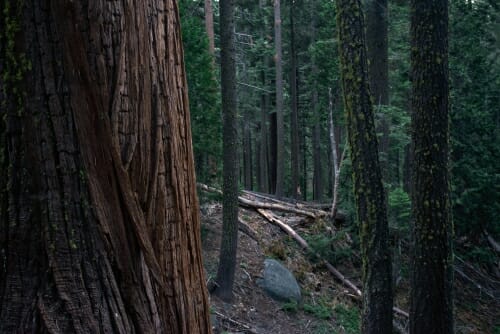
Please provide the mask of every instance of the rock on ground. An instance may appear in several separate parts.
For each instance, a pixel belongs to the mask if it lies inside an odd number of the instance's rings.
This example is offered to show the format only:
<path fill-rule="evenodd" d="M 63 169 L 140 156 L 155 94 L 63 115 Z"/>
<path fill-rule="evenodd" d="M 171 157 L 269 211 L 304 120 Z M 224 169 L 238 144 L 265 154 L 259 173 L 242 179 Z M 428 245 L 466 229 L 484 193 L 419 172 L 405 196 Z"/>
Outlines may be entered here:
<path fill-rule="evenodd" d="M 264 268 L 263 279 L 259 280 L 258 284 L 269 296 L 278 301 L 287 302 L 294 301 L 299 303 L 301 299 L 301 290 L 293 274 L 283 265 L 279 261 L 272 259 L 266 259 L 264 262 Z"/>

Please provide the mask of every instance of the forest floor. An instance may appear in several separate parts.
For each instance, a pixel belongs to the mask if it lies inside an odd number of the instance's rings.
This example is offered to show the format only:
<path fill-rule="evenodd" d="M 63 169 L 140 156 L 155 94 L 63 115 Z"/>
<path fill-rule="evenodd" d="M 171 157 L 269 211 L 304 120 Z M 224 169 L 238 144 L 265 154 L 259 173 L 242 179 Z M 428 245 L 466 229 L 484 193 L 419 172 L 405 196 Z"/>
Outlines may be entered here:
<path fill-rule="evenodd" d="M 311 256 L 301 249 L 298 244 L 278 227 L 268 221 L 254 210 L 240 208 L 240 217 L 256 233 L 251 237 L 239 230 L 238 266 L 236 271 L 234 291 L 234 301 L 230 304 L 224 303 L 214 295 L 210 296 L 212 319 L 214 326 L 214 333 L 300 334 L 305 333 L 320 334 L 327 333 L 359 333 L 361 303 L 354 293 L 335 277 L 319 262 L 312 261 Z M 500 281 L 483 270 L 465 262 L 456 261 L 455 283 L 456 325 L 457 333 L 500 333 Z M 294 214 L 274 212 L 306 239 L 313 248 L 328 257 L 330 261 L 344 276 L 361 288 L 361 263 L 358 252 L 353 249 L 355 235 L 346 228 L 329 226 L 323 219 L 301 218 Z M 302 291 L 302 300 L 299 305 L 274 301 L 255 282 L 262 276 L 263 264 L 266 258 L 273 258 L 279 260 L 295 275 Z M 222 225 L 222 208 L 218 201 L 202 204 L 202 233 L 204 262 L 208 282 L 213 281 L 216 276 Z M 401 278 L 395 290 L 395 306 L 407 311 L 409 284 L 408 280 L 407 259 L 403 255 L 401 269 Z M 407 320 L 404 316 L 394 315 L 400 332 L 406 332 Z M 323 238 L 317 237 L 326 234 L 334 235 L 326 245 Z"/>

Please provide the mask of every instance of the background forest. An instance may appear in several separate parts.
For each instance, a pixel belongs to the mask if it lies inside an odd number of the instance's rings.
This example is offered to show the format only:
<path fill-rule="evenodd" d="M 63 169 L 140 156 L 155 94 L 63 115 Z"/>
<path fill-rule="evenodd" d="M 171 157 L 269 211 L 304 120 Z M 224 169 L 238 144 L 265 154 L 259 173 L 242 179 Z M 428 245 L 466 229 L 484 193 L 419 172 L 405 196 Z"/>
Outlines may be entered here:
<path fill-rule="evenodd" d="M 341 169 L 338 194 L 338 207 L 347 217 L 346 230 L 353 232 L 354 248 L 358 247 L 355 204 L 352 193 L 351 166 L 348 152 L 339 68 L 335 1 L 285 1 L 281 4 L 282 58 L 277 57 L 274 31 L 273 2 L 237 0 L 235 14 L 235 35 L 237 68 L 239 161 L 240 189 L 276 194 L 276 155 L 281 147 L 284 151 L 284 196 L 289 199 L 331 204 L 334 193 L 334 156 L 346 156 Z M 495 1 L 450 0 L 449 51 L 451 118 L 451 186 L 456 258 L 475 264 L 498 280 L 500 273 L 496 240 L 500 239 L 500 169 L 500 5 Z M 410 102 L 411 84 L 410 69 L 409 4 L 405 1 L 388 1 L 388 54 L 377 54 L 376 36 L 381 33 L 376 26 L 370 26 L 370 2 L 364 2 L 367 19 L 367 44 L 377 62 L 374 66 L 388 66 L 388 81 L 373 101 L 383 179 L 388 201 L 388 216 L 391 234 L 394 238 L 395 252 L 404 253 L 410 237 L 411 203 L 411 127 Z M 188 80 L 197 180 L 220 189 L 222 182 L 222 129 L 220 95 L 220 42 L 218 1 L 180 1 L 183 39 Z M 284 135 L 282 146 L 277 133 L 276 72 L 278 64 L 283 70 L 283 97 Z M 206 23 L 207 4 L 213 9 L 214 31 L 214 51 L 209 46 Z M 322 236 L 315 236 L 312 243 L 316 251 L 325 252 L 332 240 Z M 404 277 L 405 268 L 395 265 L 402 273 Z M 332 256 L 346 256 L 340 251 Z"/>
<path fill-rule="evenodd" d="M 499 137 L 500 117 L 500 6 L 494 1 L 454 1 L 450 1 L 450 41 L 452 180 L 453 217 L 456 237 L 476 261 L 493 267 L 491 252 L 484 244 L 484 231 L 498 238 L 500 232 L 498 217 L 500 213 L 500 141 Z M 282 3 L 285 143 L 285 196 L 327 203 L 332 197 L 332 160 L 329 115 L 331 102 L 339 155 L 343 152 L 345 143 L 344 114 L 342 109 L 335 27 L 335 6 L 333 1 L 297 1 Z M 243 149 L 240 153 L 240 185 L 245 189 L 273 193 L 273 176 L 275 109 L 273 22 L 272 1 L 237 1 L 236 27 L 239 133 Z M 384 183 L 388 193 L 389 220 L 394 228 L 406 230 L 410 218 L 409 181 L 409 129 L 410 117 L 409 102 L 410 88 L 409 65 L 409 9 L 406 1 L 389 1 L 389 55 L 389 104 L 375 103 Z M 215 185 L 220 184 L 222 154 L 219 76 L 209 51 L 205 25 L 203 1 L 181 1 L 182 26 L 193 129 L 193 139 L 198 181 Z M 354 218 L 349 162 L 346 158 L 340 181 L 339 206 Z M 215 45 L 215 61 L 218 62 L 218 3 L 214 1 Z M 293 161 L 298 161 L 298 195 L 295 190 L 292 167 Z M 293 122 L 294 97 L 296 93 L 297 122 Z M 298 136 L 298 151 L 292 149 L 293 136 Z M 290 84 L 294 74 L 296 79 L 295 94 Z"/>

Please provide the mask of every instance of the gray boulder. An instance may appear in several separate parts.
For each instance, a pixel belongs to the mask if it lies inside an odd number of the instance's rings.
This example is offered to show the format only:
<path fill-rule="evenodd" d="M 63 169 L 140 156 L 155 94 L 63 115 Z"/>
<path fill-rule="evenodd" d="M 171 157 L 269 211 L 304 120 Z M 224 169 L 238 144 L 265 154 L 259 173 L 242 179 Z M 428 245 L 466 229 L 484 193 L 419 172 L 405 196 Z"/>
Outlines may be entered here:
<path fill-rule="evenodd" d="M 301 299 L 301 290 L 293 274 L 284 266 L 279 262 L 273 259 L 266 259 L 264 262 L 264 268 L 263 279 L 258 281 L 259 286 L 264 289 L 269 296 L 278 301 L 287 302 L 294 301 L 299 303 Z"/>

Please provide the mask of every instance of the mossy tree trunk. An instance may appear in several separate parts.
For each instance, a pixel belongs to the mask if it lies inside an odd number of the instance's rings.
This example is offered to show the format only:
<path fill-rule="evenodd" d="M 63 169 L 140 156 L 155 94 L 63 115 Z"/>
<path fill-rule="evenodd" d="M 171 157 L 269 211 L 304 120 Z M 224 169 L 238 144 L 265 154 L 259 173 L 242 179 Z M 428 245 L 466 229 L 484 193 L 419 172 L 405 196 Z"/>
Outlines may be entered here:
<path fill-rule="evenodd" d="M 232 289 L 234 282 L 238 237 L 238 198 L 239 164 L 238 135 L 236 75 L 234 24 L 234 0 L 220 0 L 221 51 L 221 77 L 222 99 L 223 129 L 223 230 L 220 251 L 220 257 L 216 279 L 217 285 L 215 294 L 225 301 L 231 301 L 233 297 Z"/>
<path fill-rule="evenodd" d="M 209 308 L 202 267 L 198 202 L 196 194 L 187 93 L 178 12 L 175 1 L 142 0 L 118 2 L 86 1 L 4 1 L 0 2 L 0 28 L 2 51 L 0 55 L 2 88 L 5 95 L 1 107 L 2 184 L 0 202 L 0 333 L 210 333 Z"/>
<path fill-rule="evenodd" d="M 354 188 L 357 208 L 357 214 L 360 225 L 361 244 L 363 263 L 363 298 L 362 333 L 392 333 L 392 327 L 391 254 L 389 244 L 385 194 L 381 178 L 381 173 L 378 156 L 377 141 L 374 123 L 373 108 L 370 98 L 368 78 L 363 16 L 360 1 L 344 0 L 337 0 L 337 24 L 339 35 L 339 49 L 344 105 L 347 115 L 347 124 L 352 163 Z"/>
<path fill-rule="evenodd" d="M 452 229 L 449 192 L 449 105 L 448 50 L 448 2 L 444 0 L 412 0 L 411 5 L 411 49 L 412 103 L 413 182 L 412 189 L 414 226 L 413 227 L 413 252 L 411 270 L 410 323 L 410 333 L 453 333 L 452 276 L 453 272 L 452 253 Z"/>

